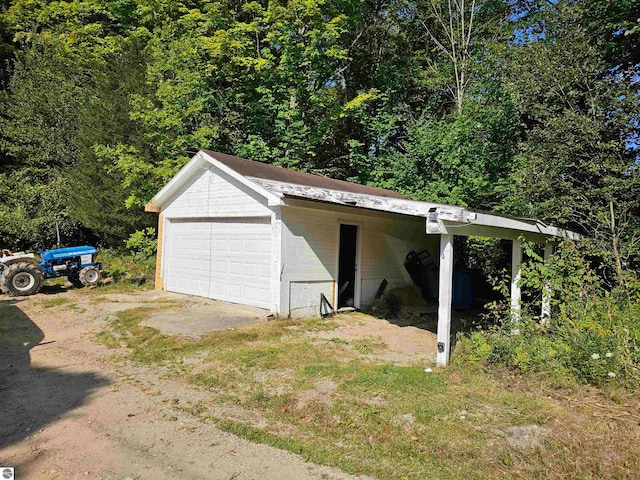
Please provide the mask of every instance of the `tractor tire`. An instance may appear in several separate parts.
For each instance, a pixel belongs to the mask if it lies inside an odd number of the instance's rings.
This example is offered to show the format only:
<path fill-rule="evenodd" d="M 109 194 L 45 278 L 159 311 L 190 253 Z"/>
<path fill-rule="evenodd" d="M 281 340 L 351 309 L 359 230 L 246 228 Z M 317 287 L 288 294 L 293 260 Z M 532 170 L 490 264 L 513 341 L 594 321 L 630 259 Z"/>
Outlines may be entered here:
<path fill-rule="evenodd" d="M 0 264 L 0 294 L 6 294 L 7 292 L 5 289 L 5 287 L 3 287 L 2 276 L 3 273 L 6 268 L 4 264 Z"/>
<path fill-rule="evenodd" d="M 0 290 L 12 296 L 28 296 L 38 293 L 44 281 L 44 277 L 40 268 L 35 264 L 27 262 L 20 262 L 11 265 L 5 268 L 0 277 Z"/>
<path fill-rule="evenodd" d="M 100 271 L 97 267 L 93 266 L 89 266 L 82 269 L 79 274 L 79 280 L 83 286 L 97 286 L 101 277 Z"/>

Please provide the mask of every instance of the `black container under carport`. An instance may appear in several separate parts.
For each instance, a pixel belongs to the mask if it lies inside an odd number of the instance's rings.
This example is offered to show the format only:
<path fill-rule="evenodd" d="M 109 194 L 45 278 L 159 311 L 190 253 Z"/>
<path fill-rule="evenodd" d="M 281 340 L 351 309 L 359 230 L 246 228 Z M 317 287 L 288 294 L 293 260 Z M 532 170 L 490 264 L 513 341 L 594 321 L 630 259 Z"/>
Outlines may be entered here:
<path fill-rule="evenodd" d="M 439 290 L 439 272 L 428 251 L 424 250 L 417 253 L 412 250 L 407 255 L 404 264 L 414 283 L 420 288 L 423 299 L 429 302 L 437 302 Z M 454 271 L 453 278 L 453 290 L 452 307 L 459 310 L 471 309 L 474 305 L 474 283 L 473 278 L 470 272 L 466 270 Z"/>

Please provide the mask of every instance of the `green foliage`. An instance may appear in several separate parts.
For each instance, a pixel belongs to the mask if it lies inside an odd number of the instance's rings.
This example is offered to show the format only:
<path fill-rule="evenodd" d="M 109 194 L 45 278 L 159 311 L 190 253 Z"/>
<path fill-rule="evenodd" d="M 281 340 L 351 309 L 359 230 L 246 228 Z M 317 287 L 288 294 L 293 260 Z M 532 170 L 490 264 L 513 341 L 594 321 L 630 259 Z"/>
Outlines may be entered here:
<path fill-rule="evenodd" d="M 592 254 L 602 259 L 601 272 L 615 284 L 623 282 L 623 269 L 633 268 L 639 254 L 637 217 L 640 212 L 640 173 L 637 162 L 637 114 L 640 104 L 636 82 L 624 81 L 625 75 L 612 75 L 602 52 L 602 44 L 595 40 L 588 23 L 580 22 L 592 7 L 587 6 L 559 4 L 557 9 L 544 10 L 545 39 L 513 49 L 511 67 L 506 75 L 508 86 L 527 127 L 526 137 L 519 147 L 518 160 L 521 166 L 516 175 L 516 191 L 528 215 L 566 225 L 587 235 Z"/>
<path fill-rule="evenodd" d="M 490 363 L 502 365 L 526 372 L 538 372 L 550 374 L 559 379 L 572 377 L 581 382 L 598 385 L 613 381 L 633 386 L 640 382 L 640 306 L 637 301 L 630 301 L 628 295 L 620 291 L 607 292 L 603 290 L 601 282 L 576 245 L 566 242 L 548 264 L 542 264 L 532 249 L 527 248 L 530 260 L 523 269 L 522 286 L 540 291 L 549 284 L 553 293 L 551 320 L 544 321 L 539 318 L 540 304 L 524 304 L 518 323 L 514 324 L 510 315 L 502 314 L 499 326 L 486 333 L 475 333 L 463 342 L 465 355 L 474 359 L 486 359 Z"/>
<path fill-rule="evenodd" d="M 110 249 L 100 249 L 98 255 L 98 261 L 102 262 L 104 270 L 103 276 L 112 278 L 114 282 L 125 282 L 134 281 L 139 282 L 141 278 L 152 276 L 155 271 L 155 259 L 151 258 L 143 258 L 138 255 L 124 253 L 122 250 Z"/>
<path fill-rule="evenodd" d="M 145 228 L 147 229 L 134 232 L 125 243 L 125 246 L 132 251 L 134 258 L 138 258 L 144 260 L 148 260 L 155 257 L 157 246 L 157 240 L 156 229 L 152 227 Z"/>
<path fill-rule="evenodd" d="M 621 307 L 610 298 L 593 298 L 586 308 L 582 305 L 570 304 L 576 311 L 564 314 L 547 326 L 542 326 L 530 316 L 524 314 L 517 326 L 519 334 L 513 334 L 511 326 L 499 330 L 487 336 L 487 342 L 492 348 L 487 358 L 490 363 L 500 364 L 526 372 L 539 372 L 551 374 L 559 379 L 571 376 L 579 381 L 598 385 L 613 381 L 625 383 L 635 387 L 640 379 L 640 310 L 637 305 Z M 473 350 L 478 357 L 484 356 L 486 352 L 474 345 Z"/>
<path fill-rule="evenodd" d="M 458 344 L 456 345 L 455 354 L 452 359 L 453 365 L 464 364 L 475 364 L 479 362 L 484 361 L 497 349 L 497 343 L 482 331 L 476 331 L 467 336 L 463 336 L 458 339 Z"/>
<path fill-rule="evenodd" d="M 56 221 L 63 240 L 79 236 L 77 223 L 70 217 L 64 208 L 64 198 L 62 193 L 65 187 L 65 179 L 60 177 L 59 172 L 55 171 L 43 171 L 39 169 L 25 169 L 12 173 L 0 175 L 0 222 L 2 234 L 2 248 L 19 249 L 49 248 L 56 244 Z"/>
<path fill-rule="evenodd" d="M 7 167 L 3 183 L 3 201 L 0 207 L 0 233 L 13 248 L 35 244 L 50 246 L 55 239 L 55 222 L 60 224 L 63 244 L 71 244 L 88 239 L 114 245 L 125 239 L 132 231 L 145 225 L 142 211 L 123 213 L 125 196 L 119 176 L 95 158 L 92 146 L 97 142 L 112 141 L 113 136 L 129 130 L 126 120 L 129 115 L 127 98 L 132 83 L 122 79 L 137 79 L 143 87 L 144 81 L 135 76 L 135 62 L 120 60 L 128 57 L 137 36 L 131 33 L 125 40 L 116 20 L 103 2 L 45 3 L 14 1 L 3 15 L 0 23 L 12 31 L 16 50 L 9 80 L 0 94 L 0 151 Z"/>

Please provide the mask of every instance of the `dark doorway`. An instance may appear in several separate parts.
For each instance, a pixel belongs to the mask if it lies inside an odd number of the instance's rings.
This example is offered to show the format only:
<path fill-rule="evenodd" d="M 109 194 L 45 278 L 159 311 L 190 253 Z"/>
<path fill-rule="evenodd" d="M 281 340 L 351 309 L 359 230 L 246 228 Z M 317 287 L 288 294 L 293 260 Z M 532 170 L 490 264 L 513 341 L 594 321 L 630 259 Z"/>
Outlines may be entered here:
<path fill-rule="evenodd" d="M 357 276 L 357 245 L 358 227 L 354 225 L 340 224 L 340 231 L 339 253 L 338 292 L 338 308 L 345 307 L 355 307 L 356 280 Z"/>

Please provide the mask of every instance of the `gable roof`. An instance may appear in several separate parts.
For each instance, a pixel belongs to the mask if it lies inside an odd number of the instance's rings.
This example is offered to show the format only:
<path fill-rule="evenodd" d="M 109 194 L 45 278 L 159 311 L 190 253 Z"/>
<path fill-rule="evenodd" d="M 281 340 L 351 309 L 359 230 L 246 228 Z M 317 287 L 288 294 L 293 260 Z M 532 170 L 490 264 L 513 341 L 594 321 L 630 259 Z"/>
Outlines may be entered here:
<path fill-rule="evenodd" d="M 318 175 L 295 171 L 273 165 L 246 159 L 239 157 L 203 149 L 202 151 L 224 164 L 236 172 L 246 177 L 250 177 L 259 179 L 327 189 L 360 194 L 402 199 L 406 197 L 390 190 L 363 185 Z"/>
<path fill-rule="evenodd" d="M 516 239 L 523 235 L 529 240 L 542 242 L 551 237 L 560 237 L 578 240 L 582 238 L 578 233 L 548 225 L 539 220 L 507 216 L 491 213 L 473 211 L 464 207 L 412 200 L 389 190 L 370 187 L 316 175 L 292 171 L 274 166 L 208 150 L 200 150 L 153 198 L 145 207 L 145 211 L 160 212 L 181 188 L 202 171 L 213 167 L 266 198 L 268 206 L 293 205 L 300 200 L 327 203 L 408 216 L 426 218 L 426 234 L 448 233 L 453 234 Z"/>

